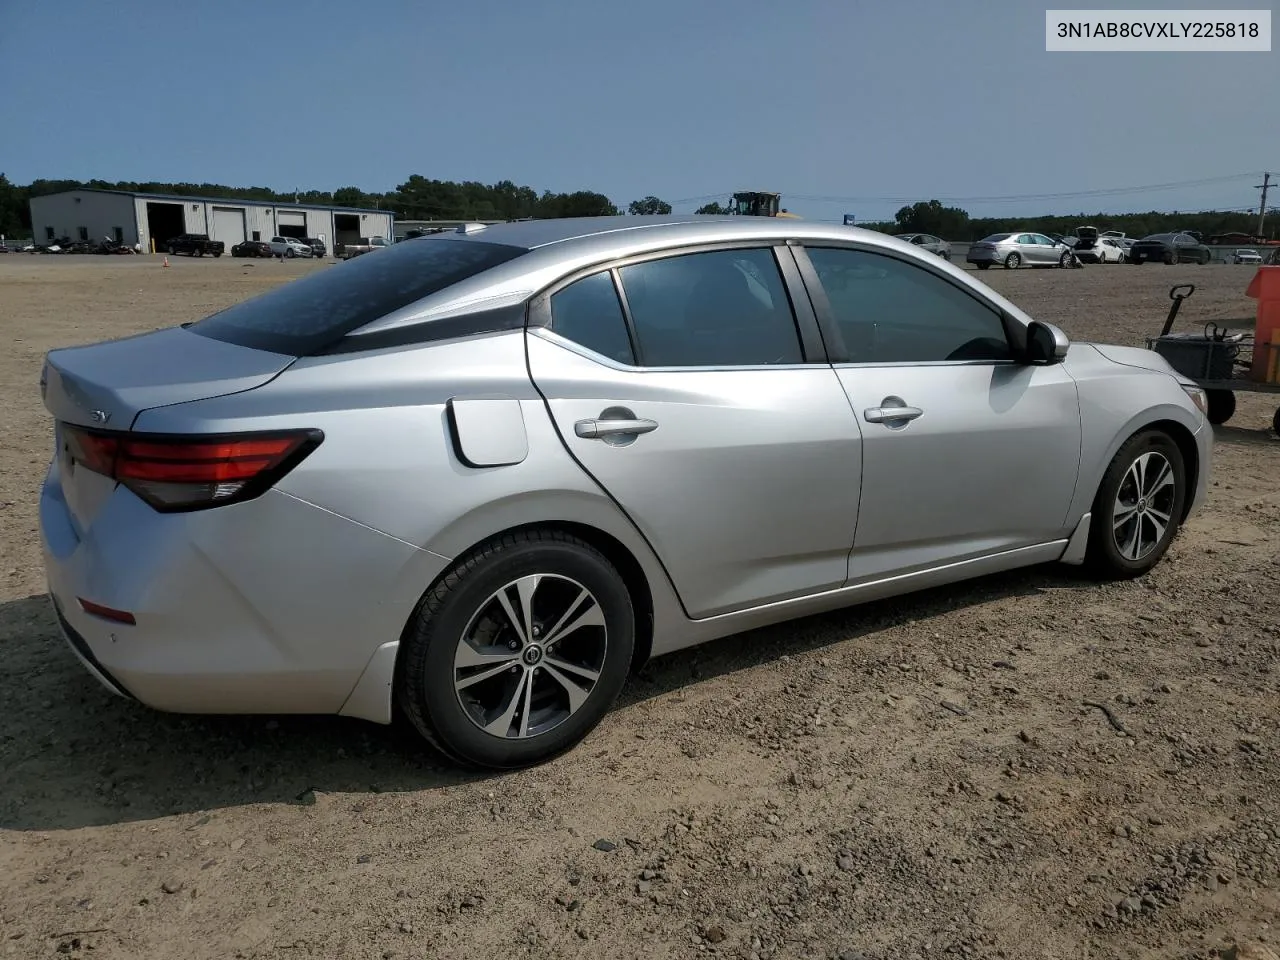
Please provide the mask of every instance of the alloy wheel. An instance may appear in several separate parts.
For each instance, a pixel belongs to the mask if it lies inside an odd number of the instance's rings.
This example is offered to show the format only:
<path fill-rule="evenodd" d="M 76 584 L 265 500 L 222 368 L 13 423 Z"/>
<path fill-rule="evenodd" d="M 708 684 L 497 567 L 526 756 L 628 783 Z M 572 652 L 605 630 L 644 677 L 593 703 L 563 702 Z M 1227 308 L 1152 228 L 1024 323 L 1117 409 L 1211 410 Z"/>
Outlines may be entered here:
<path fill-rule="evenodd" d="M 604 667 L 608 640 L 603 608 L 593 594 L 579 582 L 557 574 L 530 574 L 510 582 L 491 595 L 470 619 L 459 640 L 454 657 L 454 689 L 464 713 L 479 729 L 498 738 L 523 739 L 547 733 L 572 716 L 590 698 Z"/>
<path fill-rule="evenodd" d="M 1130 561 L 1138 561 L 1149 555 L 1163 540 L 1170 526 L 1177 492 L 1173 467 L 1165 456 L 1158 452 L 1146 452 L 1139 456 L 1127 470 L 1117 492 L 1112 513 L 1114 543 L 1121 556 Z"/>

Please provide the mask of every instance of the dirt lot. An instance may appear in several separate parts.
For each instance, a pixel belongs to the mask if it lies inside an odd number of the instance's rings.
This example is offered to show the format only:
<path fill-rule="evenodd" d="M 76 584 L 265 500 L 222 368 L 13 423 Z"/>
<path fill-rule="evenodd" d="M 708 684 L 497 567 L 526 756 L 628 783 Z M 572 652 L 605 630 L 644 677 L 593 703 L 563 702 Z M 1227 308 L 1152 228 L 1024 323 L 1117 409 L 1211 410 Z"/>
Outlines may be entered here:
<path fill-rule="evenodd" d="M 322 264 L 136 258 L 0 257 L 0 393 L 6 410 L 0 468 L 0 957 L 186 958 L 633 957 L 1097 958 L 1270 957 L 1280 938 L 1280 615 L 1280 442 L 1268 433 L 1273 405 L 1245 395 L 1232 425 L 1220 429 L 1211 499 L 1154 573 L 1138 582 L 1098 587 L 1059 567 L 1021 572 L 736 637 L 649 665 L 602 727 L 568 757 L 535 770 L 491 778 L 459 774 L 398 733 L 355 721 L 302 718 L 202 719 L 160 715 L 109 696 L 79 666 L 58 637 L 44 597 L 35 504 L 52 439 L 36 386 L 44 350 L 190 320 Z M 1251 315 L 1246 267 L 1153 266 L 983 273 L 983 279 L 1076 338 L 1135 344 L 1159 326 L 1173 281 L 1201 284 L 1184 314 L 1190 320 Z M 1085 700 L 1108 705 L 1123 732 Z"/>

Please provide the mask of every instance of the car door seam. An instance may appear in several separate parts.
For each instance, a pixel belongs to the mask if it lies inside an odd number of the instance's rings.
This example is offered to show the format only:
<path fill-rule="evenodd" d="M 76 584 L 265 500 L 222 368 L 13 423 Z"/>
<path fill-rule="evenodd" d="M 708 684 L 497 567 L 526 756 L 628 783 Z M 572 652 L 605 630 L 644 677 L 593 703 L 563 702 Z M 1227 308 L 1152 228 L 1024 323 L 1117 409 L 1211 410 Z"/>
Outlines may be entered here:
<path fill-rule="evenodd" d="M 682 596 L 662 556 L 631 515 L 620 502 L 585 465 L 574 452 L 560 428 L 549 399 L 533 375 L 529 346 L 530 332 L 526 326 L 524 344 L 525 366 L 530 385 L 542 400 L 547 417 L 566 454 L 617 509 L 648 548 L 652 556 L 665 577 L 686 619 L 693 620 Z"/>

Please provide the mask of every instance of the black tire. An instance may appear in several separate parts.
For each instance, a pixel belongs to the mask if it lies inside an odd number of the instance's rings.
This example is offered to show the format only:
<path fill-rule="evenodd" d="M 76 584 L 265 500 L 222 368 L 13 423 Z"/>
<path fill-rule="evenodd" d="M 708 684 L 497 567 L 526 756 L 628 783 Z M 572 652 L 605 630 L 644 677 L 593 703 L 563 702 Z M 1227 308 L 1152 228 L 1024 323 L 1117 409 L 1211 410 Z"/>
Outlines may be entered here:
<path fill-rule="evenodd" d="M 1174 253 L 1170 252 L 1166 252 L 1163 257 L 1163 262 L 1167 265 L 1176 265 L 1179 261 L 1179 257 Z"/>
<path fill-rule="evenodd" d="M 1236 398 L 1233 390 L 1213 389 L 1206 391 L 1207 405 L 1207 418 L 1211 424 L 1217 425 L 1225 423 L 1234 415 L 1236 408 Z"/>
<path fill-rule="evenodd" d="M 1201 254 L 1199 261 L 1200 265 L 1208 265 L 1211 261 L 1211 252 L 1206 251 Z"/>
<path fill-rule="evenodd" d="M 175 245 L 168 245 L 167 251 L 170 256 L 176 256 L 177 251 Z"/>
<path fill-rule="evenodd" d="M 1091 572 L 1100 579 L 1128 579 L 1143 575 L 1158 563 L 1177 534 L 1187 494 L 1185 464 L 1179 448 L 1168 434 L 1159 430 L 1148 430 L 1131 437 L 1116 454 L 1104 475 L 1093 504 L 1086 563 Z M 1172 473 L 1172 491 L 1166 496 L 1167 486 L 1136 502 L 1144 505 L 1128 515 L 1134 518 L 1116 529 L 1117 500 L 1124 490 L 1126 496 L 1143 492 L 1135 488 L 1131 468 L 1150 453 L 1162 459 Z M 1125 556 L 1117 542 L 1124 539 L 1128 545 L 1134 526 L 1155 541 L 1148 551 L 1134 550 L 1135 556 Z M 1153 487 L 1160 472 L 1159 461 L 1147 460 L 1147 483 Z M 1169 520 L 1160 534 L 1156 519 L 1162 515 Z"/>
<path fill-rule="evenodd" d="M 1017 269 L 1021 262 L 1020 254 L 1016 253 L 1011 253 L 1004 259 L 1003 266 L 1007 269 Z"/>
<path fill-rule="evenodd" d="M 976 265 L 979 270 L 986 270 L 990 268 L 991 264 L 984 262 L 980 262 L 976 264 Z"/>
<path fill-rule="evenodd" d="M 1273 431 L 1278 435 L 1280 435 L 1280 408 L 1277 409 L 1273 417 L 1272 424 Z"/>
<path fill-rule="evenodd" d="M 1059 267 L 1064 269 L 1070 267 L 1072 256 L 1069 251 L 1064 251 L 1061 255 L 1059 261 Z"/>
<path fill-rule="evenodd" d="M 286 253 L 285 255 L 289 258 L 296 258 L 296 253 L 291 247 L 286 249 Z"/>
<path fill-rule="evenodd" d="M 397 707 L 420 734 L 449 757 L 466 765 L 507 770 L 542 763 L 572 748 L 596 726 L 617 699 L 629 672 L 635 641 L 635 619 L 630 593 L 618 572 L 603 554 L 583 541 L 559 531 L 535 530 L 497 537 L 464 556 L 419 602 L 402 639 L 395 689 Z M 483 730 L 455 688 L 455 657 L 473 620 L 492 608 L 492 598 L 519 578 L 540 574 L 549 582 L 561 577 L 588 591 L 602 613 L 604 647 L 597 679 L 583 703 L 542 733 L 523 737 L 500 736 Z M 527 677 L 537 678 L 537 668 L 520 665 L 539 662 L 525 659 L 523 653 L 512 653 L 514 672 L 521 676 L 509 698 L 504 687 L 495 698 L 511 708 Z M 538 644 L 519 645 L 523 628 L 500 627 L 488 635 L 497 649 L 506 647 L 496 639 L 505 636 L 522 651 Z M 561 689 L 547 679 L 544 671 L 541 682 L 554 698 Z M 512 682 L 505 670 L 493 676 L 493 683 Z M 505 719 L 508 733 L 521 714 L 518 710 L 514 718 Z"/>
<path fill-rule="evenodd" d="M 214 258 L 219 258 L 222 256 L 222 252 L 214 252 L 213 254 Z"/>

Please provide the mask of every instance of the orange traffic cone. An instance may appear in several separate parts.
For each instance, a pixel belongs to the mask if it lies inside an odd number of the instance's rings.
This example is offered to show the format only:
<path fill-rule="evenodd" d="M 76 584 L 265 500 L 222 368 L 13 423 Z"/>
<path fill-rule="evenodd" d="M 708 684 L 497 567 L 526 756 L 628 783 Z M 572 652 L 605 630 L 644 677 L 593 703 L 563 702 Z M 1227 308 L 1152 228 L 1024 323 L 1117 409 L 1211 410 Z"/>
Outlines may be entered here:
<path fill-rule="evenodd" d="M 167 255 L 165 256 L 163 260 L 163 266 L 164 268 L 168 268 L 170 266 Z"/>

